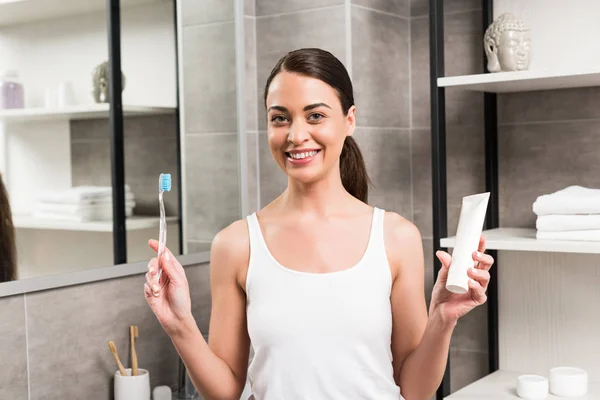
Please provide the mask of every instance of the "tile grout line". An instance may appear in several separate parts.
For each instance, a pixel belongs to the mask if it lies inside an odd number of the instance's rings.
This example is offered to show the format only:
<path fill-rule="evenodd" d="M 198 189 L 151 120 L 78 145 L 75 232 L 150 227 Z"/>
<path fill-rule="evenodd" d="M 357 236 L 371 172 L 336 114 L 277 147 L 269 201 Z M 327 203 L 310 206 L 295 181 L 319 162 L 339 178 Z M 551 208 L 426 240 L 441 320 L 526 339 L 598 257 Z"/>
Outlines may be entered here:
<path fill-rule="evenodd" d="M 556 124 L 576 123 L 591 122 L 600 122 L 600 118 L 581 118 L 579 119 L 553 120 L 549 120 L 545 121 L 541 120 L 523 121 L 517 122 L 503 122 L 498 124 L 498 126 L 509 126 L 532 125 Z"/>
<path fill-rule="evenodd" d="M 28 327 L 27 310 L 26 293 L 23 294 L 24 307 L 25 325 L 26 350 L 26 354 L 27 376 L 27 384 L 28 396 L 28 400 L 31 400 L 31 391 L 30 372 L 29 349 Z"/>
<path fill-rule="evenodd" d="M 385 15 L 405 20 L 410 20 L 410 17 L 407 17 L 402 15 L 384 11 L 372 8 L 365 6 L 354 4 L 353 6 L 359 9 L 361 9 L 373 12 L 378 14 Z"/>
<path fill-rule="evenodd" d="M 481 8 L 474 8 L 470 9 L 460 10 L 455 11 L 445 12 L 444 13 L 445 16 L 456 15 L 464 13 L 479 12 L 483 11 L 482 10 Z M 428 13 L 424 15 L 420 15 L 412 16 L 412 19 L 425 19 L 429 18 L 429 17 Z"/>
<path fill-rule="evenodd" d="M 352 60 L 353 62 L 352 53 L 352 28 L 351 23 L 352 21 L 351 0 L 345 0 L 344 5 L 345 32 L 346 58 L 346 67 L 351 81 L 353 77 L 353 71 Z"/>
<path fill-rule="evenodd" d="M 283 12 L 264 15 L 258 15 L 254 17 L 257 19 L 262 19 L 278 17 L 283 17 L 301 13 L 306 13 L 314 11 L 324 11 L 340 7 L 340 4 L 335 4 L 335 5 L 307 8 L 309 9 L 303 9 Z"/>
<path fill-rule="evenodd" d="M 408 18 L 408 69 L 409 101 L 409 125 L 411 128 L 409 134 L 409 161 L 410 175 L 411 207 L 411 220 L 415 221 L 414 206 L 414 184 L 413 151 L 413 133 L 412 129 L 413 123 L 413 109 L 412 105 L 413 97 L 412 72 L 412 19 Z M 411 13 L 410 2 L 407 0 L 409 14 Z"/>
<path fill-rule="evenodd" d="M 260 116 L 259 110 L 256 104 L 259 98 L 261 98 L 261 92 L 259 91 L 258 78 L 258 65 L 257 32 L 257 21 L 255 16 L 254 18 L 254 36 L 253 38 L 255 50 L 255 55 L 254 53 L 256 67 L 254 77 L 253 75 L 256 91 L 255 89 L 256 98 L 254 100 L 255 105 L 254 110 L 256 118 L 256 122 L 255 126 L 257 130 L 255 137 L 255 156 L 256 164 L 255 168 L 256 178 L 256 211 L 260 210 L 261 206 L 261 197 L 260 160 L 259 142 L 260 138 L 259 120 Z"/>
<path fill-rule="evenodd" d="M 234 24 L 236 20 L 232 19 L 226 19 L 228 20 L 223 20 L 206 22 L 196 23 L 184 25 L 182 23 L 182 30 L 184 30 L 188 28 L 201 27 L 206 27 L 224 24 Z"/>

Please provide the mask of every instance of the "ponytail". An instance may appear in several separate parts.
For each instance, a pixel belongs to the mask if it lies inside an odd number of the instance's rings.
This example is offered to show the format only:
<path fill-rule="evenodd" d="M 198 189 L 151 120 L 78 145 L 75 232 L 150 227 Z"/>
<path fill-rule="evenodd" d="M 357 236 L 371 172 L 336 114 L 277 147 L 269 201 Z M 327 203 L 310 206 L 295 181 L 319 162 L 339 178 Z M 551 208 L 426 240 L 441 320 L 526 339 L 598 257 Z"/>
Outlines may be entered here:
<path fill-rule="evenodd" d="M 340 168 L 342 184 L 347 191 L 353 196 L 366 204 L 368 200 L 368 187 L 370 182 L 368 176 L 364 160 L 358 145 L 356 141 L 351 136 L 347 136 L 344 142 L 340 158 Z"/>

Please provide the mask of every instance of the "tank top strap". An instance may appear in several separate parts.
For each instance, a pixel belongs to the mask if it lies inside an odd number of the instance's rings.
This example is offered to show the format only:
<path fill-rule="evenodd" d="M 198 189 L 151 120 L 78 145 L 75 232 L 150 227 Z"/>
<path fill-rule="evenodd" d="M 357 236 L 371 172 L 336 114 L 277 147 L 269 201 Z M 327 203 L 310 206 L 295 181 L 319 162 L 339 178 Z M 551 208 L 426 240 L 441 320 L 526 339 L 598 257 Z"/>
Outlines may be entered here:
<path fill-rule="evenodd" d="M 384 223 L 385 210 L 375 207 L 374 206 L 374 211 L 370 237 L 369 243 L 371 254 L 379 260 L 385 259 Z"/>
<path fill-rule="evenodd" d="M 251 253 L 256 252 L 260 249 L 262 244 L 261 237 L 262 235 L 256 212 L 254 212 L 246 217 L 248 226 L 250 243 L 250 247 Z"/>

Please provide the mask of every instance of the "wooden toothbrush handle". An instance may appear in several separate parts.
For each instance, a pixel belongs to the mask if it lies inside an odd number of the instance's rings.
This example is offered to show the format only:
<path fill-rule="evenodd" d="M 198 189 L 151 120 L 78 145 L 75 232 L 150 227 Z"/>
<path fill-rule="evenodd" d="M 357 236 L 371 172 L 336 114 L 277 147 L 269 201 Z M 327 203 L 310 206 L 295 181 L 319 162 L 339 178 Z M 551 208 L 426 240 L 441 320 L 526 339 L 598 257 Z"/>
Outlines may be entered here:
<path fill-rule="evenodd" d="M 138 363 L 137 356 L 135 348 L 135 340 L 133 336 L 132 335 L 130 339 L 131 341 L 131 347 L 132 367 L 132 376 L 137 376 L 138 374 Z"/>

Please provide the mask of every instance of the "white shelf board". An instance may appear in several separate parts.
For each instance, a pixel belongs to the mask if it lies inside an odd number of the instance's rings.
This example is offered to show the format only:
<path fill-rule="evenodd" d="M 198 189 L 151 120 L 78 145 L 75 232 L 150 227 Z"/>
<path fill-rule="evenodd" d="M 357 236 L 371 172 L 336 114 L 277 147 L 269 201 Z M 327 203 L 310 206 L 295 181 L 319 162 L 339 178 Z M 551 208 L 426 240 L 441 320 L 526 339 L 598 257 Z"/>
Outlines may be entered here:
<path fill-rule="evenodd" d="M 516 389 L 517 377 L 523 373 L 499 370 L 467 386 L 444 398 L 446 400 L 517 400 L 522 398 L 517 396 Z M 600 383 L 590 382 L 588 386 L 588 391 L 587 395 L 581 397 L 577 397 L 577 400 L 596 400 L 600 399 Z M 564 397 L 560 397 L 549 394 L 546 400 L 559 399 L 564 399 Z"/>
<path fill-rule="evenodd" d="M 78 105 L 61 108 L 52 109 L 46 108 L 30 108 L 16 109 L 0 110 L 0 121 L 7 122 L 21 122 L 47 120 L 76 120 L 108 117 L 109 113 L 109 104 L 103 103 L 101 104 L 94 104 Z M 175 108 L 169 107 L 139 106 L 137 105 L 123 105 L 123 112 L 124 116 L 154 115 L 163 114 L 175 113 Z"/>
<path fill-rule="evenodd" d="M 113 232 L 112 221 L 74 222 L 66 221 L 62 221 L 58 219 L 51 219 L 35 218 L 31 216 L 17 215 L 13 215 L 13 225 L 18 229 L 59 230 L 95 232 Z M 159 228 L 159 217 L 134 216 L 126 219 L 126 230 L 128 231 L 155 228 Z M 179 217 L 166 217 L 167 223 L 177 222 Z"/>
<path fill-rule="evenodd" d="M 0 26 L 12 25 L 37 21 L 97 12 L 106 10 L 106 2 L 101 0 L 4 0 L 7 2 L 0 2 Z M 167 1 L 165 0 L 121 0 L 121 8 L 127 7 Z"/>
<path fill-rule="evenodd" d="M 566 253 L 577 253 L 600 254 L 600 242 L 593 242 L 558 240 L 540 240 L 536 238 L 536 229 L 516 228 L 497 228 L 484 231 L 487 249 L 503 250 L 526 251 L 555 252 Z M 453 236 L 454 237 L 442 238 L 440 242 L 441 247 L 449 248 L 453 248 L 457 237 Z"/>
<path fill-rule="evenodd" d="M 468 90 L 474 91 L 502 93 L 571 88 L 584 87 L 600 86 L 600 71 L 597 67 L 596 69 L 577 71 L 550 71 L 546 70 L 534 71 L 526 71 L 504 72 L 458 76 L 438 78 L 438 87 L 456 87 Z"/>

